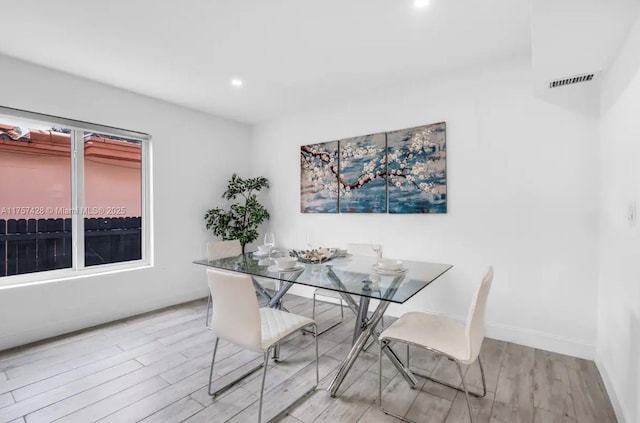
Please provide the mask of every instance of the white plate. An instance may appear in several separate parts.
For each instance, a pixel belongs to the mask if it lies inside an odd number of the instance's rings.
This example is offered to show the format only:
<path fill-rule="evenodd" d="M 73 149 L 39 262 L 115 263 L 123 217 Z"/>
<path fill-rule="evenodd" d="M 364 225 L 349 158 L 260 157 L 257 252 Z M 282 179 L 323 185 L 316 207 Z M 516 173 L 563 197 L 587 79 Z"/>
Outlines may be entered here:
<path fill-rule="evenodd" d="M 267 257 L 268 257 L 270 253 L 269 252 L 265 253 L 261 253 L 257 251 L 256 251 L 252 253 L 254 257 L 262 258 Z"/>
<path fill-rule="evenodd" d="M 304 268 L 304 264 L 300 263 L 295 263 L 297 264 L 293 267 L 289 269 L 284 269 L 280 268 L 275 265 L 269 266 L 267 270 L 271 272 L 278 273 L 282 273 L 293 272 L 298 271 Z"/>
<path fill-rule="evenodd" d="M 371 266 L 373 267 L 374 272 L 381 275 L 392 276 L 403 274 L 407 272 L 408 270 L 407 268 L 403 268 L 396 270 L 383 269 L 376 265 Z"/>

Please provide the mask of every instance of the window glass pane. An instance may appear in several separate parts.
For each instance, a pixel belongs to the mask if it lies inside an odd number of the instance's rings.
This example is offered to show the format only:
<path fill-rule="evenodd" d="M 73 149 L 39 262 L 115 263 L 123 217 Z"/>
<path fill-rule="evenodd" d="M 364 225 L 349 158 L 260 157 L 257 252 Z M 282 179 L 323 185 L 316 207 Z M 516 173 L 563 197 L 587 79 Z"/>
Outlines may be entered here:
<path fill-rule="evenodd" d="M 142 259 L 141 223 L 142 209 L 142 176 L 141 172 L 142 146 L 141 141 L 85 131 L 84 138 L 84 186 L 85 266 L 90 266 Z"/>
<path fill-rule="evenodd" d="M 20 119 L 0 114 L 0 277 L 72 267 L 71 190 L 71 143 L 70 130 L 63 128 L 56 128 L 43 122 Z"/>

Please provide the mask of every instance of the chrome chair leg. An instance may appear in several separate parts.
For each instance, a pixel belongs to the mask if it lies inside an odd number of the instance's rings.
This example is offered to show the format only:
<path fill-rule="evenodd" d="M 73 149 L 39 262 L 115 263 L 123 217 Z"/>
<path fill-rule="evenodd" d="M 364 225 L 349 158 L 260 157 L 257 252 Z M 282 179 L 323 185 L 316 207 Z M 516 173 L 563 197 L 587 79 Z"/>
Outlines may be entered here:
<path fill-rule="evenodd" d="M 316 293 L 315 289 L 313 294 L 312 301 L 312 320 L 314 320 L 315 322 L 316 308 Z"/>
<path fill-rule="evenodd" d="M 487 393 L 485 376 L 483 366 L 480 358 L 478 355 L 478 358 L 477 358 L 480 370 L 482 383 L 483 385 L 483 392 L 482 396 L 478 396 L 478 398 L 483 398 L 485 397 Z"/>
<path fill-rule="evenodd" d="M 214 396 L 226 390 L 254 372 L 263 366 L 263 373 L 261 385 L 259 404 L 259 411 L 258 422 L 262 422 L 262 413 L 264 393 L 264 388 L 265 384 L 269 358 L 271 351 L 274 347 L 269 348 L 264 354 L 264 358 L 263 363 L 254 368 L 253 368 L 239 378 L 214 392 L 212 392 L 212 384 L 214 364 L 219 340 L 217 337 L 216 339 L 214 347 L 210 372 L 208 391 L 209 395 Z M 318 328 L 317 324 L 313 323 L 313 332 L 315 340 L 315 354 L 316 384 L 298 399 L 301 400 L 318 387 L 319 383 L 319 346 L 317 332 L 318 334 Z"/>
<path fill-rule="evenodd" d="M 211 304 L 212 301 L 211 294 L 209 294 L 208 299 L 206 313 L 206 318 L 205 325 L 209 331 L 210 330 L 211 330 L 210 322 Z"/>
<path fill-rule="evenodd" d="M 208 394 L 213 397 L 214 393 L 212 390 L 212 381 L 214 366 L 217 349 L 219 341 L 219 337 L 216 337 L 212 356 L 212 360 L 211 364 L 209 381 L 208 388 Z"/>
<path fill-rule="evenodd" d="M 286 415 L 289 409 L 293 408 L 297 404 L 307 398 L 307 396 L 315 391 L 319 384 L 319 352 L 317 330 L 318 332 L 318 327 L 316 323 L 312 323 L 307 326 L 313 326 L 313 330 L 307 329 L 308 333 L 314 335 L 315 341 L 315 353 L 316 357 L 315 361 L 316 371 L 316 383 L 299 397 L 285 409 L 275 416 L 271 417 L 270 421 L 278 421 Z"/>
<path fill-rule="evenodd" d="M 446 382 L 438 380 L 411 370 L 410 371 L 414 374 L 464 393 L 467 403 L 471 423 L 475 423 L 470 397 L 473 396 L 479 398 L 486 396 L 486 383 L 483 366 L 479 357 L 478 358 L 483 386 L 483 395 L 477 394 L 468 390 L 460 362 L 454 358 L 444 355 L 446 357 L 455 362 L 462 382 L 462 389 Z M 381 412 L 396 418 L 402 421 L 412 423 L 412 422 L 404 417 L 384 409 L 382 398 L 382 350 L 392 342 L 389 340 L 383 340 L 379 343 L 378 362 L 378 370 L 379 374 L 378 389 L 378 407 Z M 409 368 L 410 350 L 410 343 L 401 342 L 406 344 L 407 364 L 407 368 Z M 426 349 L 435 353 L 442 354 L 441 352 L 428 348 Z"/>
<path fill-rule="evenodd" d="M 410 365 L 410 345 L 408 342 L 406 345 L 406 365 L 408 369 Z"/>
<path fill-rule="evenodd" d="M 260 363 L 260 364 L 252 368 L 246 372 L 238 378 L 232 381 L 221 387 L 215 391 L 212 390 L 213 384 L 213 374 L 216 355 L 219 341 L 219 337 L 216 337 L 213 351 L 210 372 L 208 388 L 208 394 L 214 398 L 218 395 L 227 390 L 262 367 L 264 363 Z"/>
<path fill-rule="evenodd" d="M 460 387 L 453 385 L 449 383 L 432 377 L 419 371 L 414 369 L 409 369 L 413 374 L 424 378 L 428 380 L 461 392 L 465 392 Z M 483 367 L 479 356 L 477 360 L 480 368 L 481 376 L 483 387 L 483 393 L 481 394 L 475 392 L 469 391 L 469 395 L 478 398 L 484 398 L 487 393 L 486 386 L 486 382 Z M 442 353 L 432 350 L 431 351 L 438 354 L 442 354 Z M 449 358 L 451 361 L 452 359 L 447 356 L 445 354 L 444 356 Z"/>
<path fill-rule="evenodd" d="M 406 419 L 402 416 L 392 412 L 384 409 L 383 405 L 382 392 L 382 352 L 391 342 L 387 340 L 384 340 L 379 343 L 378 356 L 378 397 L 377 401 L 379 410 L 385 414 L 386 414 L 400 420 L 400 421 L 414 423 Z"/>
<path fill-rule="evenodd" d="M 474 423 L 474 418 L 472 408 L 470 401 L 470 397 L 469 392 L 466 386 L 466 383 L 464 379 L 464 376 L 460 362 L 458 360 L 454 360 L 457 366 L 460 377 L 461 377 L 463 389 L 465 394 L 467 404 L 471 423 Z"/>
<path fill-rule="evenodd" d="M 382 352 L 383 348 L 386 343 L 385 341 L 381 341 L 379 346 L 378 357 L 378 367 L 379 372 L 378 389 L 378 406 L 381 411 L 383 409 L 382 402 Z"/>
<path fill-rule="evenodd" d="M 341 311 L 341 316 L 340 320 L 339 320 L 320 331 L 315 336 L 321 335 L 326 332 L 343 323 L 344 319 L 344 311 L 343 300 L 339 298 Z M 316 297 L 317 293 L 314 291 L 312 299 L 312 318 L 315 322 L 316 308 Z M 310 333 L 312 332 L 307 329 L 302 329 L 303 334 Z"/>
<path fill-rule="evenodd" d="M 316 385 L 313 389 L 319 385 L 319 357 L 318 336 L 318 328 L 317 323 L 313 323 L 314 330 L 315 346 L 316 378 Z"/>
<path fill-rule="evenodd" d="M 264 389 L 266 377 L 267 372 L 270 349 L 264 353 L 264 368 L 261 386 L 260 396 L 259 403 L 259 410 L 258 423 L 262 423 L 262 409 L 263 403 Z"/>

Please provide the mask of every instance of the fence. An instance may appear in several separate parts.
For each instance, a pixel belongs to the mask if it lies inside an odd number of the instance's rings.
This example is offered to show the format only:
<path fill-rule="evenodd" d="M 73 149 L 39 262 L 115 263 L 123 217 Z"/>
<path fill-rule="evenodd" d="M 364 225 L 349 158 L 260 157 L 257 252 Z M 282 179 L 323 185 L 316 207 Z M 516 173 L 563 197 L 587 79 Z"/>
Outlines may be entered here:
<path fill-rule="evenodd" d="M 0 277 L 49 270 L 68 268 L 72 267 L 72 245 L 71 218 L 61 219 L 20 219 L 0 220 Z M 119 218 L 85 218 L 85 266 L 136 260 L 141 259 L 141 217 L 121 217 Z"/>

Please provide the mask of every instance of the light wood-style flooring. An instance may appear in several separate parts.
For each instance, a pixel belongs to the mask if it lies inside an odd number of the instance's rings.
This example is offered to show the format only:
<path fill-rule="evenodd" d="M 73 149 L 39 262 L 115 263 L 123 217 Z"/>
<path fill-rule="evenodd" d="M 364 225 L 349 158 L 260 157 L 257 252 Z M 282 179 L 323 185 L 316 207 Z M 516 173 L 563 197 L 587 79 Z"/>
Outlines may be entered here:
<path fill-rule="evenodd" d="M 0 422 L 164 422 L 256 422 L 261 373 L 257 372 L 225 393 L 214 402 L 206 392 L 214 335 L 203 326 L 206 302 L 198 301 L 121 321 L 25 347 L 0 353 Z M 486 338 L 481 355 L 485 367 L 489 394 L 482 400 L 473 399 L 477 423 L 608 423 L 616 420 L 599 374 L 593 362 Z M 354 317 L 347 311 L 349 320 L 320 337 L 320 365 L 321 387 L 306 398 L 293 404 L 295 398 L 312 386 L 315 377 L 313 336 L 298 334 L 282 345 L 280 362 L 271 362 L 265 388 L 265 421 L 277 415 L 277 421 L 290 423 L 333 422 L 398 422 L 377 410 L 377 346 L 361 355 L 342 385 L 338 398 L 332 399 L 324 389 L 350 347 Z M 419 389 L 411 390 L 387 360 L 383 372 L 385 408 L 418 422 L 469 422 L 464 396 L 456 391 L 419 378 Z M 229 380 L 260 361 L 261 357 L 220 341 L 215 371 L 217 384 Z M 448 360 L 416 349 L 412 353 L 411 366 L 455 384 L 459 382 L 454 364 Z M 290 311 L 311 316 L 311 300 L 288 295 L 284 303 Z M 318 306 L 317 320 L 321 326 L 340 317 L 338 307 L 328 304 Z M 466 377 L 473 389 L 481 388 L 479 370 L 475 364 L 467 369 Z"/>

